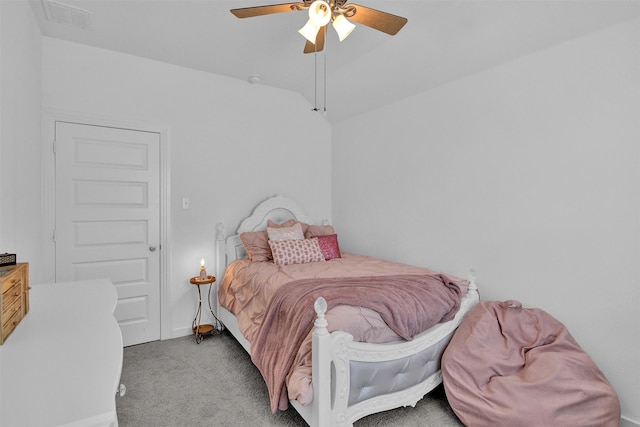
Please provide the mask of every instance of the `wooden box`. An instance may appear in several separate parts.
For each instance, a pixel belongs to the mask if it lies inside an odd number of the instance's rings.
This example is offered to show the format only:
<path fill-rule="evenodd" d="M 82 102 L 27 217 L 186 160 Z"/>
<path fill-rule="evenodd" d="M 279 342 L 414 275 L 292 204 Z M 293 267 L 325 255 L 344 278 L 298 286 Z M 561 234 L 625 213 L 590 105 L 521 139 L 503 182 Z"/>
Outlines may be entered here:
<path fill-rule="evenodd" d="M 0 332 L 0 346 L 4 343 L 19 323 L 29 311 L 29 277 L 28 263 L 19 263 L 15 265 L 0 267 L 0 285 L 1 289 L 0 306 L 2 324 Z"/>

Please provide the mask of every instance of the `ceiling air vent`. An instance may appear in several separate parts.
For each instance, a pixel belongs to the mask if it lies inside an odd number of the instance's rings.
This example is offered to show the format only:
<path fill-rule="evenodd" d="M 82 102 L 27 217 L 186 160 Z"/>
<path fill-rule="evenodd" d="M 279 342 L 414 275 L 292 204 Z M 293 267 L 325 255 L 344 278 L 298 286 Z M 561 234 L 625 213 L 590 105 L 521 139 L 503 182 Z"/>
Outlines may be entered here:
<path fill-rule="evenodd" d="M 92 29 L 92 16 L 94 12 L 85 9 L 51 0 L 42 0 L 43 6 L 47 20 L 52 22 L 71 26 L 88 30 Z"/>

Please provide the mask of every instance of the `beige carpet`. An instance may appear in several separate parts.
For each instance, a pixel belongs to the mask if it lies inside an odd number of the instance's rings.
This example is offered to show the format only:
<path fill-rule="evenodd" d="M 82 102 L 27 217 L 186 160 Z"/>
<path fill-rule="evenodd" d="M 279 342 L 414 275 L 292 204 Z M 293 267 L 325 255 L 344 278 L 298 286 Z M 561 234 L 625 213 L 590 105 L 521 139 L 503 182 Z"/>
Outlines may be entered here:
<path fill-rule="evenodd" d="M 121 382 L 128 388 L 125 396 L 116 398 L 116 403 L 120 427 L 235 426 L 307 426 L 303 420 L 292 407 L 287 411 L 271 414 L 267 390 L 261 375 L 244 350 L 230 334 L 225 332 L 207 337 L 199 346 L 191 336 L 164 341 L 158 341 L 125 348 Z M 437 427 L 462 426 L 448 404 L 442 386 L 423 398 L 415 407 L 402 408 L 371 415 L 354 423 L 358 427 L 381 426 L 432 426 Z"/>

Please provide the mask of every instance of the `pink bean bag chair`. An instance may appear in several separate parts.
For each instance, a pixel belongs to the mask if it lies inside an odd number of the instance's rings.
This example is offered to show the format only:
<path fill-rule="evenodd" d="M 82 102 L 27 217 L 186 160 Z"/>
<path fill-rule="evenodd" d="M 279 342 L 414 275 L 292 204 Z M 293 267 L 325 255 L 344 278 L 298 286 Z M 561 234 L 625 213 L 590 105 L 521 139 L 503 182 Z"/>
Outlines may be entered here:
<path fill-rule="evenodd" d="M 568 427 L 604 426 L 619 427 L 621 414 L 618 396 L 599 368 L 577 343 L 562 323 L 540 309 L 523 309 L 519 301 L 481 302 L 470 312 L 457 330 L 442 357 L 442 373 L 446 395 L 453 410 L 466 427 L 489 426 L 530 427 L 541 426 Z"/>

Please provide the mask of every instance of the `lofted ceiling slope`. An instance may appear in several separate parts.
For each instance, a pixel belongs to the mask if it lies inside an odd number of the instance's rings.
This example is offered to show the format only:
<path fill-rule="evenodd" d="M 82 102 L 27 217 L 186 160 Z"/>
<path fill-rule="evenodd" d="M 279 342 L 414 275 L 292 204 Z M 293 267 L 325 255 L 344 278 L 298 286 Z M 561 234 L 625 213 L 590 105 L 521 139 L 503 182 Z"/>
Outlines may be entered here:
<path fill-rule="evenodd" d="M 640 15 L 640 0 L 359 0 L 355 3 L 409 18 L 408 23 L 395 37 L 359 25 L 345 41 L 339 42 L 335 33 L 329 31 L 326 47 L 326 92 L 327 120 L 336 122 L 480 71 Z M 92 29 L 88 30 L 48 21 L 41 0 L 30 0 L 43 35 L 139 56 L 247 81 L 250 75 L 259 75 L 261 84 L 299 92 L 313 105 L 323 108 L 323 54 L 303 54 L 304 39 L 296 32 L 308 19 L 304 11 L 242 19 L 232 16 L 229 9 L 284 2 L 259 0 L 56 0 L 60 3 L 92 11 Z"/>

